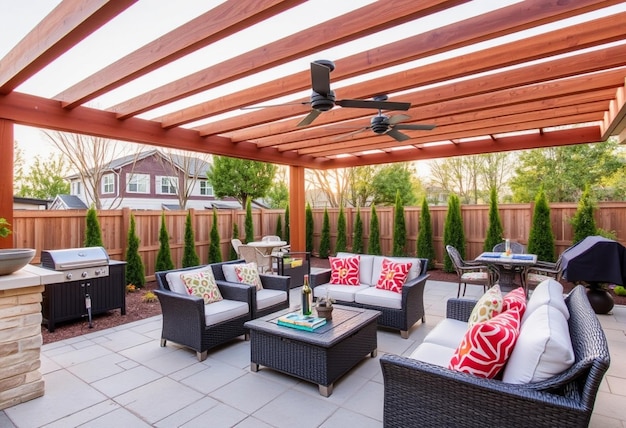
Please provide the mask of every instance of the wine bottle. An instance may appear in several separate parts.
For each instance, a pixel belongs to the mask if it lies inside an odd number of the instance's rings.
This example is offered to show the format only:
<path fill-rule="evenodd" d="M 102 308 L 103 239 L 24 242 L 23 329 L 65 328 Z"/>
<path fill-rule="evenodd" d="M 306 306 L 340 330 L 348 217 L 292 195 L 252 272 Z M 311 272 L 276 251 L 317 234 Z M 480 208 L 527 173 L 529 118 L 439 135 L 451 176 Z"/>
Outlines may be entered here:
<path fill-rule="evenodd" d="M 311 287 L 309 285 L 309 280 L 308 275 L 304 275 L 304 283 L 303 283 L 301 299 L 302 300 L 301 304 L 302 314 L 305 315 L 311 315 L 312 313 L 313 296 Z"/>

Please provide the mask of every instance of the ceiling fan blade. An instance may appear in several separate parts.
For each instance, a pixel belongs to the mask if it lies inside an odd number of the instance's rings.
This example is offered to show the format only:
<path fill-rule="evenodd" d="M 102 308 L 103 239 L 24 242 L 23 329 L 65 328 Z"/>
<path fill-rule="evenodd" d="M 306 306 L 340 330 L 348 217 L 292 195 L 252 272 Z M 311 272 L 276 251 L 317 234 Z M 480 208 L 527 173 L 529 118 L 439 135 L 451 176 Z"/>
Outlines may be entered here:
<path fill-rule="evenodd" d="M 321 112 L 317 110 L 311 110 L 308 115 L 303 118 L 298 124 L 297 126 L 299 127 L 306 126 L 313 122 L 320 114 Z"/>
<path fill-rule="evenodd" d="M 389 118 L 389 123 L 390 125 L 394 125 L 400 122 L 410 119 L 410 116 L 403 114 L 397 114 L 399 115 L 394 115 Z"/>
<path fill-rule="evenodd" d="M 395 126 L 396 129 L 409 130 L 431 130 L 433 129 L 437 126 L 433 124 L 399 124 Z"/>
<path fill-rule="evenodd" d="M 411 138 L 407 135 L 400 132 L 397 129 L 393 128 L 387 132 L 386 135 L 388 135 L 395 139 L 395 140 L 400 142 L 405 141 L 410 139 Z"/>
<path fill-rule="evenodd" d="M 312 103 L 309 101 L 302 101 L 300 102 L 292 102 L 277 104 L 262 105 L 241 107 L 240 110 L 249 110 L 265 108 L 280 107 L 290 105 L 309 105 Z"/>
<path fill-rule="evenodd" d="M 389 102 L 385 101 L 365 100 L 347 99 L 345 100 L 339 100 L 334 103 L 342 107 L 361 108 L 365 108 L 385 110 L 408 110 L 412 104 L 404 102 Z"/>
<path fill-rule="evenodd" d="M 365 127 L 358 129 L 351 132 L 339 135 L 335 137 L 331 138 L 331 141 L 337 141 L 342 140 L 362 132 L 367 130 L 371 127 Z"/>
<path fill-rule="evenodd" d="M 311 64 L 311 71 L 312 89 L 319 94 L 323 95 L 327 95 L 331 92 L 330 85 L 330 69 L 323 65 L 313 62 Z"/>

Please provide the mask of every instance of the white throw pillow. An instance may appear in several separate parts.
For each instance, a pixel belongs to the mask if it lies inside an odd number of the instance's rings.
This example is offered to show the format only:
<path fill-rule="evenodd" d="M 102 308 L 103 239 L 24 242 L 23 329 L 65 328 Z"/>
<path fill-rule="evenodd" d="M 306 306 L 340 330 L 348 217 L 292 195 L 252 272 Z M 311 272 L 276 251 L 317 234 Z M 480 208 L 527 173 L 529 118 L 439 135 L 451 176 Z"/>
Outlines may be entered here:
<path fill-rule="evenodd" d="M 545 305 L 549 305 L 561 311 L 567 320 L 569 319 L 569 311 L 564 300 L 563 291 L 563 287 L 560 283 L 553 279 L 548 279 L 538 284 L 532 293 L 527 304 L 522 320 L 523 323 L 538 307 Z"/>
<path fill-rule="evenodd" d="M 246 264 L 244 263 L 240 264 L 223 264 L 222 267 L 223 272 L 225 280 L 229 282 L 233 282 L 236 283 L 240 282 L 238 276 L 236 272 L 235 267 L 239 266 L 243 266 Z"/>
<path fill-rule="evenodd" d="M 543 305 L 534 311 L 522 324 L 520 334 L 503 373 L 503 381 L 508 383 L 521 384 L 536 382 L 548 379 L 571 367 L 575 359 L 567 321 L 561 310 L 549 305 Z"/>

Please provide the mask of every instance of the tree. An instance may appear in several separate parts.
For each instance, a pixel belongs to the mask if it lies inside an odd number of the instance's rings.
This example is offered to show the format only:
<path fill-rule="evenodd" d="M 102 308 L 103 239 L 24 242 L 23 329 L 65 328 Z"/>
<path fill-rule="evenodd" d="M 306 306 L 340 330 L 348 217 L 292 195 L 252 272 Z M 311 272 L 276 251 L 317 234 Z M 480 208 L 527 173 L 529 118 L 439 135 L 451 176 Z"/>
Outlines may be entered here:
<path fill-rule="evenodd" d="M 131 212 L 130 219 L 130 224 L 127 241 L 126 258 L 126 280 L 127 284 L 132 284 L 141 289 L 145 284 L 145 270 L 144 265 L 139 253 L 139 248 L 140 240 L 136 233 L 136 228 L 134 215 Z"/>
<path fill-rule="evenodd" d="M 335 253 L 343 252 L 347 251 L 347 235 L 346 226 L 347 228 L 345 214 L 342 205 L 338 215 L 337 224 L 337 236 L 335 249 Z"/>
<path fill-rule="evenodd" d="M 591 196 L 590 187 L 586 185 L 581 198 L 578 203 L 577 210 L 571 221 L 573 227 L 574 235 L 573 244 L 578 242 L 589 236 L 597 235 L 598 233 L 596 224 L 594 214 L 596 208 Z"/>
<path fill-rule="evenodd" d="M 363 253 L 364 249 L 363 240 L 363 225 L 360 212 L 360 208 L 358 205 L 357 208 L 356 215 L 354 225 L 354 235 L 352 244 L 352 252 L 358 254 Z"/>
<path fill-rule="evenodd" d="M 282 239 L 283 238 L 283 234 L 282 219 L 281 215 L 279 214 L 277 218 L 275 234 Z"/>
<path fill-rule="evenodd" d="M 382 255 L 382 252 L 380 242 L 380 238 L 379 223 L 376 211 L 376 206 L 373 204 L 371 207 L 370 230 L 370 233 L 368 245 L 368 249 L 367 253 L 373 255 Z"/>
<path fill-rule="evenodd" d="M 84 244 L 85 247 L 99 246 L 102 247 L 104 246 L 102 238 L 102 234 L 99 222 L 97 216 L 97 212 L 93 204 L 92 204 L 90 208 L 88 209 L 86 217 L 86 224 Z"/>
<path fill-rule="evenodd" d="M 374 178 L 381 167 L 376 165 L 370 165 L 366 166 L 361 166 L 348 169 L 348 190 L 346 193 L 346 201 L 353 206 L 360 207 L 369 206 L 373 200 L 374 190 L 373 186 Z"/>
<path fill-rule="evenodd" d="M 64 178 L 68 172 L 68 166 L 65 160 L 62 156 L 57 154 L 48 160 L 42 162 L 38 156 L 36 157 L 28 175 L 21 177 L 19 188 L 16 194 L 22 197 L 26 197 L 42 199 L 52 199 L 61 194 L 68 194 L 70 191 L 70 185 Z"/>
<path fill-rule="evenodd" d="M 394 219 L 393 242 L 393 256 L 406 256 L 406 224 L 404 212 L 404 206 L 400 194 L 400 190 L 397 190 L 394 211 Z"/>
<path fill-rule="evenodd" d="M 289 205 L 289 190 L 287 185 L 286 170 L 284 167 L 277 167 L 276 175 L 265 196 L 269 207 L 274 209 L 285 208 Z"/>
<path fill-rule="evenodd" d="M 232 237 L 231 239 L 239 239 L 239 232 L 237 223 L 233 222 Z M 239 258 L 237 253 L 232 245 L 230 247 L 230 255 L 229 260 L 236 260 Z"/>
<path fill-rule="evenodd" d="M 306 251 L 310 253 L 313 251 L 314 239 L 314 220 L 312 210 L 310 204 L 307 202 L 305 209 L 305 223 L 306 232 L 305 230 L 306 236 Z"/>
<path fill-rule="evenodd" d="M 435 186 L 439 187 L 449 194 L 453 193 L 462 199 L 464 203 L 477 203 L 479 196 L 479 176 L 482 166 L 482 162 L 480 158 L 476 156 L 459 156 L 431 162 L 431 181 Z"/>
<path fill-rule="evenodd" d="M 318 204 L 324 204 L 331 207 L 338 207 L 343 204 L 346 198 L 348 185 L 348 170 L 344 168 L 338 168 L 334 169 L 323 170 L 315 169 L 306 169 L 305 176 L 307 190 L 316 190 L 309 193 L 319 197 Z"/>
<path fill-rule="evenodd" d="M 207 174 L 207 178 L 213 187 L 216 196 L 220 198 L 229 196 L 234 197 L 240 202 L 242 206 L 247 206 L 248 200 L 264 197 L 272 184 L 277 169 L 276 165 L 256 161 L 220 156 L 214 156 L 212 168 Z"/>
<path fill-rule="evenodd" d="M 182 268 L 196 266 L 200 265 L 200 260 L 195 247 L 195 240 L 193 228 L 192 223 L 191 212 L 188 210 L 186 218 L 184 240 L 184 248 L 182 262 Z"/>
<path fill-rule="evenodd" d="M 428 259 L 428 268 L 434 268 L 435 253 L 433 239 L 433 233 L 429 208 L 426 197 L 424 197 L 422 203 L 419 222 L 419 229 L 417 241 L 417 257 Z"/>
<path fill-rule="evenodd" d="M 531 202 L 541 186 L 547 199 L 553 202 L 570 202 L 577 201 L 580 197 L 581 191 L 587 184 L 591 187 L 601 186 L 604 178 L 624 170 L 625 165 L 623 156 L 618 155 L 621 150 L 616 142 L 607 141 L 600 143 L 553 147 L 524 151 L 519 156 L 518 165 L 515 170 L 516 175 L 511 178 L 509 182 L 513 195 L 513 200 L 517 202 Z"/>
<path fill-rule="evenodd" d="M 455 194 L 451 194 L 448 199 L 448 208 L 444 225 L 444 247 L 450 245 L 456 248 L 460 254 L 462 258 L 465 258 L 465 238 L 459 198 Z M 454 266 L 446 251 L 444 251 L 444 272 L 454 272 Z"/>
<path fill-rule="evenodd" d="M 69 162 L 71 169 L 76 170 L 82 183 L 87 201 L 92 201 L 97 209 L 104 209 L 100 197 L 103 176 L 111 172 L 111 161 L 128 154 L 130 161 L 134 164 L 140 154 L 141 146 L 133 145 L 95 136 L 69 133 L 57 131 L 42 131 L 44 136 L 62 153 L 62 157 Z M 121 203 L 122 199 L 118 195 L 106 209 L 114 209 Z"/>
<path fill-rule="evenodd" d="M 222 262 L 222 258 L 220 242 L 220 237 L 218 227 L 218 220 L 217 211 L 214 207 L 213 211 L 212 222 L 212 226 L 210 234 L 210 241 L 208 255 L 208 264 Z"/>
<path fill-rule="evenodd" d="M 484 251 L 491 251 L 495 245 L 501 243 L 503 239 L 503 228 L 498 209 L 497 198 L 497 193 L 495 188 L 492 188 L 490 194 L 489 223 L 489 224 L 483 248 Z"/>
<path fill-rule="evenodd" d="M 245 222 L 244 224 L 245 230 L 245 234 L 246 242 L 250 242 L 254 241 L 254 227 L 253 223 L 251 203 L 251 199 L 248 199 L 245 206 L 246 208 Z"/>
<path fill-rule="evenodd" d="M 537 254 L 538 260 L 550 262 L 555 262 L 555 248 L 554 235 L 551 227 L 550 214 L 550 210 L 545 192 L 541 186 L 535 200 L 535 206 L 529 235 L 528 252 L 532 254 Z"/>
<path fill-rule="evenodd" d="M 18 191 L 23 182 L 25 175 L 25 162 L 23 150 L 19 146 L 17 141 L 14 141 L 14 149 L 13 172 L 14 180 L 13 184 L 14 188 L 14 194 L 18 195 Z"/>
<path fill-rule="evenodd" d="M 287 206 L 285 210 L 285 216 L 284 235 L 284 239 L 288 244 L 290 241 L 290 221 L 289 210 L 289 206 Z"/>
<path fill-rule="evenodd" d="M 174 269 L 174 264 L 172 260 L 170 248 L 169 243 L 169 237 L 166 226 L 165 215 L 166 214 L 162 213 L 161 218 L 161 225 L 159 235 L 159 240 L 160 244 L 155 264 L 155 271 L 165 271 Z"/>
<path fill-rule="evenodd" d="M 173 149 L 168 149 L 158 152 L 162 155 L 158 157 L 169 176 L 173 176 L 177 179 L 169 181 L 169 185 L 175 188 L 176 194 L 178 198 L 180 209 L 186 209 L 187 203 L 199 180 L 205 178 L 207 173 L 210 169 L 211 154 L 198 152 L 190 153 L 186 151 Z"/>
<path fill-rule="evenodd" d="M 396 195 L 399 191 L 403 196 L 404 202 L 408 205 L 415 205 L 418 201 L 415 189 L 416 185 L 416 180 L 413 175 L 415 173 L 408 163 L 396 163 L 382 166 L 374 177 L 372 185 L 374 190 L 373 199 L 374 203 L 378 205 L 391 205 L 395 203 L 396 199 Z"/>
<path fill-rule="evenodd" d="M 330 223 L 328 211 L 325 207 L 324 212 L 322 229 L 321 233 L 319 253 L 319 257 L 324 259 L 329 257 L 330 253 Z"/>

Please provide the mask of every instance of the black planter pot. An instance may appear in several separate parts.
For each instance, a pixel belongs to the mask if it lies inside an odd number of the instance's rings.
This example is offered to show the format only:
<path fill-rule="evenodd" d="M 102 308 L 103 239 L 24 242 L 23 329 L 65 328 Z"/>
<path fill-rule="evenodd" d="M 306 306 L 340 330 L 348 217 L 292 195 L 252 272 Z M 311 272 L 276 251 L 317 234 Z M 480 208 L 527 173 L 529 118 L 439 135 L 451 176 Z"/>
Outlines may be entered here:
<path fill-rule="evenodd" d="M 587 296 L 590 303 L 596 314 L 606 314 L 611 311 L 614 305 L 614 300 L 611 294 L 606 290 L 600 287 L 591 286 L 587 288 Z"/>

